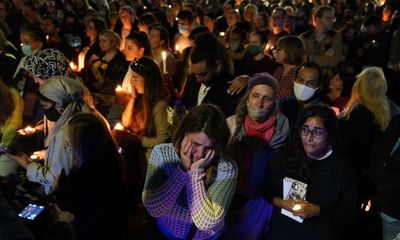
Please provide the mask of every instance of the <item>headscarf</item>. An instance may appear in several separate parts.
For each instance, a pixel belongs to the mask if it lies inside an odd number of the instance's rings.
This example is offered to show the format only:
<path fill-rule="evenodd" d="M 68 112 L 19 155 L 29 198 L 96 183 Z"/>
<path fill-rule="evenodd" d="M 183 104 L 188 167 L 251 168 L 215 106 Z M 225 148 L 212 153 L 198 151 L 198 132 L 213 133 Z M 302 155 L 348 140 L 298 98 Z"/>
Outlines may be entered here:
<path fill-rule="evenodd" d="M 62 52 L 58 50 L 49 48 L 51 49 L 45 49 L 37 52 L 27 59 L 26 69 L 32 71 L 33 75 L 38 77 L 44 80 L 46 80 L 53 76 L 68 76 L 72 73 L 69 65 L 69 61 Z"/>
<path fill-rule="evenodd" d="M 39 87 L 39 91 L 41 95 L 50 100 L 63 106 L 64 110 L 60 118 L 56 122 L 51 132 L 47 138 L 45 145 L 48 147 L 55 135 L 62 126 L 75 114 L 80 111 L 84 108 L 89 108 L 84 100 L 84 85 L 80 81 L 72 79 L 67 77 L 60 76 L 56 76 L 50 78 Z"/>

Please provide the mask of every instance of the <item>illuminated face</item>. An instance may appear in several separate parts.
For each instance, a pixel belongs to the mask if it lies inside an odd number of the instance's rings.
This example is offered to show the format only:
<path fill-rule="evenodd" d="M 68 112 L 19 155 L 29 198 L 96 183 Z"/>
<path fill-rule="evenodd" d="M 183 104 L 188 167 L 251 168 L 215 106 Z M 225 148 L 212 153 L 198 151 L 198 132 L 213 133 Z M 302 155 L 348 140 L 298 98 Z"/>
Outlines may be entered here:
<path fill-rule="evenodd" d="M 116 47 L 114 42 L 110 39 L 104 35 L 100 35 L 99 38 L 99 43 L 100 47 L 103 52 L 107 52 L 111 50 L 114 50 Z"/>
<path fill-rule="evenodd" d="M 127 61 L 133 61 L 134 59 L 138 59 L 142 57 L 144 49 L 142 48 L 138 48 L 138 47 L 134 41 L 128 39 L 126 40 L 125 41 L 125 46 L 124 53 Z"/>
<path fill-rule="evenodd" d="M 199 132 L 195 133 L 187 133 L 186 136 L 188 138 L 192 145 L 191 158 L 193 162 L 195 162 L 202 158 L 204 158 L 209 151 L 214 150 L 215 145 L 215 141 L 211 139 L 203 132 Z"/>
<path fill-rule="evenodd" d="M 309 117 L 300 129 L 300 133 L 303 147 L 307 156 L 313 159 L 317 159 L 323 157 L 326 153 L 329 147 L 327 135 L 327 132 L 324 126 L 323 120 L 319 117 Z"/>
<path fill-rule="evenodd" d="M 120 19 L 123 25 L 130 25 L 132 21 L 133 17 L 129 12 L 125 11 L 121 11 L 120 15 Z"/>
<path fill-rule="evenodd" d="M 41 27 L 45 34 L 48 35 L 53 36 L 58 33 L 58 29 L 53 23 L 50 19 L 43 19 L 41 23 Z"/>
<path fill-rule="evenodd" d="M 248 102 L 251 106 L 260 108 L 266 110 L 270 110 L 273 108 L 274 104 L 275 96 L 272 88 L 266 85 L 262 84 L 258 84 L 253 87 L 250 91 L 249 97 L 248 98 Z"/>

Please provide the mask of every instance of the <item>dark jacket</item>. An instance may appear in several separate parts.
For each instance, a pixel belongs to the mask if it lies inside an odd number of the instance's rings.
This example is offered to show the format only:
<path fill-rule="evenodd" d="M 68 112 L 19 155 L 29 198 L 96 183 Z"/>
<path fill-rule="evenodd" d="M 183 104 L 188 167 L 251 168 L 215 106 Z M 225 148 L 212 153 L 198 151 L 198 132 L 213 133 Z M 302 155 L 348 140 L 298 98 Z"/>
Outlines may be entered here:
<path fill-rule="evenodd" d="M 207 103 L 217 105 L 222 111 L 226 117 L 234 114 L 235 109 L 238 103 L 239 95 L 229 95 L 227 92 L 229 85 L 228 81 L 230 81 L 233 79 L 233 75 L 230 73 L 225 71 L 221 71 L 217 77 L 210 82 L 210 89 L 201 103 Z M 183 92 L 182 96 L 182 100 L 185 106 L 190 109 L 197 106 L 197 101 L 199 90 L 202 84 L 197 81 L 194 75 L 189 75 L 186 81 Z"/>
<path fill-rule="evenodd" d="M 371 149 L 371 161 L 370 174 L 375 185 L 377 192 L 375 199 L 379 210 L 392 217 L 400 220 L 400 208 L 399 204 L 400 200 L 400 146 L 395 144 L 400 140 L 400 114 L 399 114 L 392 118 L 389 126 L 380 137 L 375 140 Z M 393 147 L 397 146 L 397 148 Z"/>

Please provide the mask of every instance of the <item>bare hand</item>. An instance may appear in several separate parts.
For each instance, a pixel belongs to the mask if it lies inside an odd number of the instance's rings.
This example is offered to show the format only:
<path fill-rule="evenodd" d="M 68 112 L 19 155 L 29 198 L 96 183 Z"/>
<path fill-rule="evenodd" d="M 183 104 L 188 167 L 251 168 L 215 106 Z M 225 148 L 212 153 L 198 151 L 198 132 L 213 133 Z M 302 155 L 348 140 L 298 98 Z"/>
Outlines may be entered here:
<path fill-rule="evenodd" d="M 247 84 L 250 78 L 249 76 L 244 76 L 244 75 L 236 78 L 231 81 L 228 82 L 230 85 L 227 91 L 229 95 L 239 94 L 243 89 L 247 87 Z"/>
<path fill-rule="evenodd" d="M 75 220 L 75 216 L 71 213 L 67 211 L 63 211 L 59 208 L 57 204 L 54 204 L 53 207 L 54 212 L 54 216 L 57 221 L 62 222 L 70 223 Z"/>
<path fill-rule="evenodd" d="M 181 163 L 185 171 L 189 171 L 191 167 L 192 163 L 192 147 L 193 147 L 191 142 L 187 136 L 186 135 L 182 141 L 180 149 L 180 155 Z"/>
<path fill-rule="evenodd" d="M 204 169 L 210 165 L 215 156 L 215 151 L 213 150 L 209 150 L 206 155 L 205 157 L 193 162 L 190 167 L 190 171 L 188 172 L 192 172 L 195 171 L 199 169 Z"/>
<path fill-rule="evenodd" d="M 300 201 L 302 202 L 297 202 L 301 207 L 300 209 L 296 210 L 292 210 L 293 215 L 301 217 L 303 219 L 307 219 L 315 216 L 319 216 L 320 212 L 320 206 L 306 201 Z"/>
<path fill-rule="evenodd" d="M 331 57 L 335 55 L 335 50 L 331 48 L 327 50 L 324 54 L 326 56 L 327 56 Z"/>

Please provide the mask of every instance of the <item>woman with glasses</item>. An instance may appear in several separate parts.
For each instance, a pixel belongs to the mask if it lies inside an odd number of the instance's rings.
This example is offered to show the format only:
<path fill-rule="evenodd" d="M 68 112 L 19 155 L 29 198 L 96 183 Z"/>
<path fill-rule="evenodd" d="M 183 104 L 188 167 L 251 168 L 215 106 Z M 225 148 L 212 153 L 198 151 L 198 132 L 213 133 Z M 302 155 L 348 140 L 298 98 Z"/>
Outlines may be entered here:
<path fill-rule="evenodd" d="M 150 158 L 142 197 L 144 205 L 150 215 L 156 218 L 156 225 L 152 227 L 150 239 L 226 239 L 221 236 L 224 228 L 224 219 L 230 205 L 234 192 L 237 175 L 237 168 L 235 163 L 228 158 L 226 149 L 230 134 L 224 115 L 215 105 L 203 104 L 194 108 L 183 118 L 175 132 L 171 143 L 158 145 L 154 148 Z M 157 235 L 157 231 L 163 232 Z"/>
<path fill-rule="evenodd" d="M 261 196 L 261 191 L 264 186 L 265 175 L 268 163 L 275 151 L 277 151 L 286 143 L 289 138 L 289 123 L 286 117 L 279 112 L 276 98 L 278 85 L 277 80 L 267 73 L 257 73 L 248 81 L 248 89 L 239 103 L 235 114 L 227 119 L 233 137 L 231 138 L 229 152 L 238 165 L 239 169 L 238 184 L 233 203 L 227 218 L 227 229 L 226 233 L 227 239 L 258 239 L 265 233 L 273 206 L 267 203 Z"/>
<path fill-rule="evenodd" d="M 272 215 L 266 239 L 340 239 L 343 228 L 351 223 L 355 215 L 356 189 L 356 179 L 352 165 L 338 150 L 338 122 L 334 112 L 329 107 L 322 105 L 311 105 L 304 109 L 297 123 L 298 132 L 294 137 L 294 141 L 284 150 L 275 155 L 268 168 L 269 173 L 267 178 L 265 196 L 268 201 L 275 206 Z"/>

